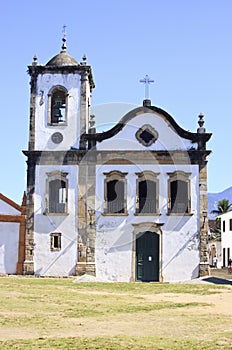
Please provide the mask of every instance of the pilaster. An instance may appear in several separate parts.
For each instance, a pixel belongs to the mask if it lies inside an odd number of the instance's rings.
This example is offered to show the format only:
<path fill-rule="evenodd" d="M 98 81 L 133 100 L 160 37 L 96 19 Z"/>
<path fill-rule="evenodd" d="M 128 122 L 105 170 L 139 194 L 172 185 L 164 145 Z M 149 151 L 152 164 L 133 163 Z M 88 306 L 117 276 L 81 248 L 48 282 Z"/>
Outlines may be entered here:
<path fill-rule="evenodd" d="M 26 194 L 24 191 L 24 194 L 21 207 L 21 216 L 19 233 L 19 237 L 18 254 L 18 260 L 16 268 L 16 274 L 23 274 L 23 266 L 25 258 L 25 247 L 26 227 Z"/>
<path fill-rule="evenodd" d="M 78 260 L 76 268 L 76 274 L 81 275 L 86 273 L 92 275 L 96 275 L 95 260 L 95 239 L 96 235 L 95 212 L 95 193 L 96 169 L 95 152 L 88 151 L 85 159 L 83 159 L 79 166 L 79 176 L 78 187 L 79 191 L 78 196 Z"/>
<path fill-rule="evenodd" d="M 38 73 L 37 75 L 36 68 L 36 64 L 35 62 L 33 67 L 32 65 L 32 69 L 30 73 L 31 74 L 30 89 L 30 115 L 29 134 L 29 142 L 28 146 L 29 150 L 34 150 L 35 144 L 35 120 L 36 100 L 37 80 Z"/>
<path fill-rule="evenodd" d="M 78 254 L 78 259 L 76 267 L 76 275 L 82 275 L 86 273 L 86 256 L 87 234 L 87 204 L 86 189 L 86 185 L 87 165 L 85 159 L 79 164 L 78 191 L 78 248 L 77 246 Z"/>
<path fill-rule="evenodd" d="M 89 96 L 89 87 L 88 74 L 86 70 L 84 70 L 81 75 L 81 79 L 80 98 L 80 149 L 86 149 L 86 143 L 81 137 L 81 135 L 85 134 L 88 130 L 89 114 L 89 103 L 90 105 Z"/>
<path fill-rule="evenodd" d="M 207 179 L 207 163 L 206 161 L 202 161 L 202 162 L 199 166 L 199 182 L 200 204 L 200 270 L 199 272 L 200 276 L 204 276 L 209 275 L 209 268 L 208 245 L 208 202 Z"/>
<path fill-rule="evenodd" d="M 90 150 L 88 153 L 88 163 L 87 186 L 87 205 L 88 214 L 87 231 L 88 239 L 87 244 L 87 248 L 86 263 L 87 261 L 86 269 L 86 273 L 92 275 L 96 275 L 95 260 L 95 246 L 96 232 L 95 211 L 95 207 L 96 185 L 96 169 L 95 152 Z"/>
<path fill-rule="evenodd" d="M 34 162 L 30 159 L 28 159 L 27 164 L 28 164 L 27 175 L 27 207 L 26 214 L 27 218 L 26 222 L 26 226 L 25 249 L 25 259 L 23 267 L 23 274 L 28 275 L 34 274 L 34 200 L 35 178 L 35 166 Z"/>

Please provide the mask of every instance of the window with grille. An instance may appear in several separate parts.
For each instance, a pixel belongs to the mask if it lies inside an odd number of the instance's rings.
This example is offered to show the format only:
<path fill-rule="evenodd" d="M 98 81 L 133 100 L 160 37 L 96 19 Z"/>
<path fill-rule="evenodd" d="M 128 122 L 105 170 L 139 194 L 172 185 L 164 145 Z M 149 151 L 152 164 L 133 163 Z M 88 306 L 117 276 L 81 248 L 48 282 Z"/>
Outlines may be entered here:
<path fill-rule="evenodd" d="M 186 173 L 181 171 L 177 171 L 173 173 L 168 173 L 169 177 L 168 188 L 169 199 L 168 197 L 168 213 L 177 214 L 187 214 L 191 213 L 191 208 L 190 185 L 190 178 L 189 180 L 190 173 Z"/>
<path fill-rule="evenodd" d="M 104 211 L 105 214 L 126 214 L 127 212 L 126 188 L 126 181 L 125 176 L 128 174 L 117 171 L 113 171 L 109 173 L 104 173 L 105 177 L 106 175 L 104 189 L 105 190 L 104 197 L 105 200 Z"/>
<path fill-rule="evenodd" d="M 64 173 L 57 171 L 51 173 L 47 173 L 47 185 L 46 206 L 46 213 L 55 214 L 62 214 L 67 213 L 68 191 L 67 192 L 68 186 L 68 182 L 66 177 L 68 173 Z"/>
<path fill-rule="evenodd" d="M 57 179 L 49 182 L 49 212 L 52 213 L 65 213 L 66 199 L 66 185 L 65 181 Z"/>
<path fill-rule="evenodd" d="M 158 197 L 160 196 L 158 195 L 159 189 L 159 183 L 157 177 L 158 173 L 154 173 L 150 171 L 146 171 L 141 173 L 136 173 L 137 177 L 138 176 L 137 180 L 136 209 L 136 213 L 139 214 L 154 214 L 158 213 L 159 207 Z"/>

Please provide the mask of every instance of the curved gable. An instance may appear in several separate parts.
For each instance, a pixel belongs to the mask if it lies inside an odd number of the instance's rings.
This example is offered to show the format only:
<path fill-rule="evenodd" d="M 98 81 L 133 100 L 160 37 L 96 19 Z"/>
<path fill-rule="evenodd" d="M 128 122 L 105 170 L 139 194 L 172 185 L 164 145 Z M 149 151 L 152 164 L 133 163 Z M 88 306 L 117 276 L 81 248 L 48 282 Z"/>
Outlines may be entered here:
<path fill-rule="evenodd" d="M 124 116 L 121 119 L 114 127 L 105 132 L 93 134 L 85 134 L 82 136 L 84 140 L 103 143 L 107 149 L 113 148 L 114 149 L 120 149 L 120 145 L 117 144 L 118 140 L 125 140 L 133 142 L 133 150 L 134 146 L 139 149 L 150 147 L 149 149 L 187 149 L 196 148 L 201 149 L 205 147 L 205 143 L 210 139 L 211 134 L 207 133 L 195 133 L 185 130 L 178 125 L 172 116 L 162 109 L 154 106 L 148 107 L 143 107 L 134 108 Z M 143 138 L 148 139 L 148 143 L 143 142 Z M 103 149 L 103 145 L 99 145 L 98 148 Z M 142 134 L 142 139 L 138 136 Z M 125 144 L 121 145 L 121 147 L 125 147 Z M 136 145 L 136 143 L 140 143 L 140 145 Z M 144 147 L 140 148 L 142 144 Z"/>
<path fill-rule="evenodd" d="M 120 121 L 113 127 L 107 131 L 101 133 L 89 134 L 85 134 L 81 136 L 85 140 L 96 142 L 102 142 L 111 139 L 112 141 L 117 140 L 113 138 L 117 135 L 121 136 L 124 130 L 129 126 L 134 125 L 139 128 L 146 124 L 151 124 L 151 127 L 153 127 L 159 132 L 157 129 L 157 121 L 151 119 L 152 116 L 156 116 L 157 120 L 160 119 L 160 126 L 162 123 L 162 129 L 164 129 L 164 125 L 166 125 L 166 130 L 172 131 L 173 135 L 174 134 L 180 138 L 187 140 L 191 143 L 197 143 L 200 149 L 210 138 L 212 134 L 210 133 L 196 133 L 190 132 L 186 130 L 179 126 L 171 115 L 162 109 L 154 106 L 148 107 L 141 106 L 132 110 L 122 117 Z M 145 122 L 143 116 L 147 117 L 147 120 Z M 139 118 L 141 123 L 138 125 Z M 171 135 L 169 132 L 169 138 Z"/>

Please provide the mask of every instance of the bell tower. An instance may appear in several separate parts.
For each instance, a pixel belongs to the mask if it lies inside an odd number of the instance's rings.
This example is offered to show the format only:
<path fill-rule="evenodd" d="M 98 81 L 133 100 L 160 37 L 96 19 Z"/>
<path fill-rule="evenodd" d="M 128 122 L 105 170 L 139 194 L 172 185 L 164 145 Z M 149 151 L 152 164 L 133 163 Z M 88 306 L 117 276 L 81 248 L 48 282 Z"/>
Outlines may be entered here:
<path fill-rule="evenodd" d="M 43 269 L 39 256 L 39 250 L 47 250 L 45 265 L 47 265 L 47 273 L 53 275 L 53 269 L 49 267 L 54 257 L 54 250 L 57 255 L 60 248 L 51 248 L 53 243 L 59 246 L 59 242 L 63 248 L 70 240 L 77 241 L 77 217 L 78 195 L 77 191 L 78 177 L 78 151 L 87 151 L 87 142 L 80 141 L 82 134 L 88 133 L 91 101 L 91 94 L 94 84 L 91 67 L 87 64 L 85 55 L 80 63 L 67 53 L 66 34 L 64 30 L 62 41 L 61 51 L 44 65 L 39 65 L 35 55 L 31 66 L 27 66 L 30 77 L 30 114 L 28 150 L 23 152 L 27 157 L 27 222 L 26 247 L 24 269 L 24 274 L 32 274 Z M 63 274 L 62 267 L 68 264 L 64 259 L 60 257 L 60 274 Z M 73 249 L 72 253 L 74 261 L 77 249 Z M 66 266 L 66 269 L 72 270 L 73 266 Z M 43 273 L 47 274 L 45 267 Z M 67 230 L 68 225 L 72 229 Z M 74 157 L 73 149 L 76 153 Z M 42 234 L 47 236 L 42 238 Z"/>
<path fill-rule="evenodd" d="M 63 41 L 60 53 L 55 56 L 44 65 L 39 65 L 36 56 L 34 56 L 32 65 L 28 67 L 28 71 L 31 78 L 30 121 L 29 150 L 67 150 L 71 147 L 79 148 L 80 135 L 88 131 L 88 125 L 91 101 L 91 92 L 94 87 L 93 78 L 91 68 L 86 62 L 86 57 L 84 56 L 82 62 L 79 63 L 67 53 L 66 42 L 66 38 L 64 34 Z"/>

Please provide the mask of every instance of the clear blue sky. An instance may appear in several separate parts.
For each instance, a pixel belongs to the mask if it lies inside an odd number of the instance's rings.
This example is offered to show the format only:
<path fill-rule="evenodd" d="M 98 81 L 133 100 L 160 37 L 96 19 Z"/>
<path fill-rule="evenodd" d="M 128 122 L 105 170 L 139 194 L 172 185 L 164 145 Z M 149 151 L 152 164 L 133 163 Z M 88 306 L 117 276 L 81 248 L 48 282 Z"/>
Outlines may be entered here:
<path fill-rule="evenodd" d="M 26 66 L 31 64 L 34 53 L 38 56 L 38 64 L 46 64 L 48 60 L 60 51 L 63 24 L 67 25 L 67 42 L 68 52 L 80 62 L 84 52 L 92 66 L 96 87 L 93 92 L 93 105 L 115 102 L 128 103 L 140 105 L 144 97 L 144 86 L 138 81 L 147 74 L 156 81 L 150 87 L 150 97 L 154 105 L 162 108 L 172 115 L 182 128 L 196 132 L 198 115 L 201 111 L 205 116 L 205 126 L 208 132 L 212 132 L 213 136 L 207 147 L 213 150 L 208 163 L 208 192 L 220 192 L 232 185 L 231 167 L 232 71 L 232 0 L 226 0 L 130 0 L 118 1 L 94 0 L 85 1 L 73 0 L 66 1 L 42 0 L 38 1 L 20 0 L 4 0 L 0 5 L 1 56 L 0 63 L 1 89 L 1 136 L 0 140 L 1 170 L 1 192 L 19 203 L 26 185 L 26 160 L 21 151 L 27 149 L 29 117 L 29 78 Z M 115 114 L 110 121 L 116 121 Z"/>

